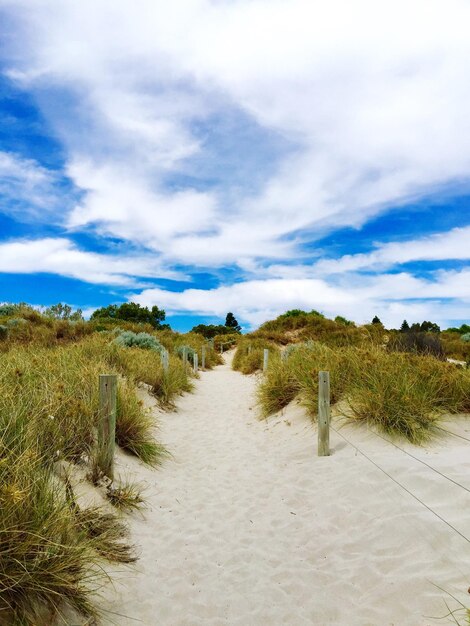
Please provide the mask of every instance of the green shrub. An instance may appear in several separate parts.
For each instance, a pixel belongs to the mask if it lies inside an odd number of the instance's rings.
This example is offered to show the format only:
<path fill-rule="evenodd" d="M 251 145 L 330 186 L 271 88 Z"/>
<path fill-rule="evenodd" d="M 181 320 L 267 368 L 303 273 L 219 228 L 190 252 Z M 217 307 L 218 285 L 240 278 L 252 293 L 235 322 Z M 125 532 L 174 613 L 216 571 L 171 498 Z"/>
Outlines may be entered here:
<path fill-rule="evenodd" d="M 132 347 L 137 347 L 143 349 L 152 350 L 161 353 L 163 349 L 162 346 L 155 336 L 149 334 L 144 332 L 136 333 L 127 330 L 122 332 L 114 339 L 115 343 L 121 346 Z"/>

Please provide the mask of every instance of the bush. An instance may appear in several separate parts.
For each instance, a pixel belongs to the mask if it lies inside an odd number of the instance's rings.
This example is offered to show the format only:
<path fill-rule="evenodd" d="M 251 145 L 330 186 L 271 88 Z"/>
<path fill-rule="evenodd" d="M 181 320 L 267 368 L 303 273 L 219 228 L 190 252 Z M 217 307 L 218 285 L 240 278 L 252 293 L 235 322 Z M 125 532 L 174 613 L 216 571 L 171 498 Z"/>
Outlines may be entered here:
<path fill-rule="evenodd" d="M 408 332 L 392 335 L 387 347 L 391 350 L 420 354 L 431 355 L 440 359 L 445 359 L 445 354 L 441 339 L 435 334 Z"/>
<path fill-rule="evenodd" d="M 465 342 L 470 342 L 470 333 L 465 333 L 461 335 L 461 340 Z"/>
<path fill-rule="evenodd" d="M 10 316 L 15 315 L 18 309 L 18 304 L 5 303 L 0 305 L 0 317 L 6 317 Z"/>
<path fill-rule="evenodd" d="M 154 336 L 144 332 L 136 333 L 129 331 L 121 331 L 119 335 L 115 338 L 115 343 L 121 346 L 136 347 L 143 349 L 152 350 L 161 354 L 163 347 L 158 340 Z"/>

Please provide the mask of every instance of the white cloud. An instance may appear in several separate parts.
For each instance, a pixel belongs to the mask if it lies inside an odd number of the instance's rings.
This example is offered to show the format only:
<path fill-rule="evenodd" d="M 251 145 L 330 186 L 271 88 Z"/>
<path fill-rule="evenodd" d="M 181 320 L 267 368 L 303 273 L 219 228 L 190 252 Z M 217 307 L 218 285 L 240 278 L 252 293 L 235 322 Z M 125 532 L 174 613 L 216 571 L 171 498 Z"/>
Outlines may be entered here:
<path fill-rule="evenodd" d="M 68 152 L 68 172 L 84 194 L 69 220 L 76 227 L 92 226 L 103 232 L 150 246 L 170 260 L 217 266 L 221 263 L 249 263 L 251 258 L 293 258 L 296 246 L 279 245 L 279 239 L 290 233 L 309 230 L 311 238 L 320 229 L 359 224 L 389 206 L 435 191 L 445 184 L 468 181 L 470 154 L 467 105 L 470 95 L 470 43 L 466 26 L 470 20 L 470 6 L 466 0 L 379 1 L 261 0 L 224 2 L 144 0 L 137 5 L 128 0 L 67 2 L 21 0 L 4 4 L 17 19 L 19 49 L 13 51 L 10 74 L 41 94 L 40 103 Z M 194 123 L 209 122 L 211 114 L 223 115 L 227 106 L 246 112 L 259 127 L 283 137 L 297 147 L 263 183 L 257 193 L 248 192 L 252 181 L 222 197 L 217 190 L 205 189 L 204 168 L 209 158 L 203 141 L 193 132 Z M 187 188 L 166 185 L 167 174 L 195 174 L 202 179 Z M 67 106 L 58 106 L 56 97 L 61 90 L 67 94 Z M 54 102 L 47 97 L 49 86 L 54 86 Z"/>
<path fill-rule="evenodd" d="M 74 243 L 64 238 L 46 238 L 35 240 L 24 240 L 0 243 L 0 273 L 28 274 L 42 272 L 56 274 L 81 280 L 90 283 L 133 287 L 137 285 L 135 276 L 178 279 L 185 278 L 176 272 L 162 268 L 157 259 L 149 257 L 125 256 L 115 257 L 111 255 L 88 252 L 78 249 Z"/>
<path fill-rule="evenodd" d="M 33 159 L 28 159 L 9 152 L 0 151 L 0 212 L 11 215 L 20 220 L 26 221 L 46 218 L 58 210 L 58 192 L 55 188 L 56 178 L 53 172 L 43 167 Z"/>
<path fill-rule="evenodd" d="M 375 251 L 365 254 L 346 255 L 338 259 L 321 260 L 314 265 L 313 272 L 320 274 L 328 274 L 354 271 L 367 268 L 388 268 L 400 264 L 415 261 L 466 260 L 470 260 L 470 226 L 461 228 L 455 228 L 450 231 L 403 242 L 393 242 L 377 245 Z"/>
<path fill-rule="evenodd" d="M 458 272 L 440 272 L 431 280 L 418 279 L 406 273 L 365 277 L 352 274 L 340 284 L 332 285 L 321 279 L 277 279 L 253 280 L 209 290 L 197 289 L 188 289 L 182 292 L 175 292 L 159 289 L 147 289 L 138 294 L 132 296 L 132 300 L 147 306 L 157 304 L 172 313 L 190 312 L 221 317 L 230 309 L 253 327 L 294 307 L 307 310 L 316 309 L 330 317 L 343 315 L 360 323 L 369 322 L 376 313 L 388 326 L 398 326 L 405 317 L 410 321 L 421 321 L 425 319 L 432 319 L 444 325 L 453 320 L 467 318 L 470 301 L 470 269 Z"/>

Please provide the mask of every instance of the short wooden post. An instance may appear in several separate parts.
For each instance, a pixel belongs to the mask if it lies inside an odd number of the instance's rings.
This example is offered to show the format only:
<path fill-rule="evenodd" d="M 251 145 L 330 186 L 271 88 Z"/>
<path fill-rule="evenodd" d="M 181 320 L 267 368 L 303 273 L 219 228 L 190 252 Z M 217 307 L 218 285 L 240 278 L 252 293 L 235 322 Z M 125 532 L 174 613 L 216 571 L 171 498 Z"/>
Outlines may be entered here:
<path fill-rule="evenodd" d="M 198 354 L 196 353 L 194 353 L 193 358 L 193 368 L 195 373 L 199 372 L 198 371 Z"/>
<path fill-rule="evenodd" d="M 205 369 L 206 353 L 206 346 L 202 346 L 202 354 L 201 363 L 202 369 Z"/>
<path fill-rule="evenodd" d="M 269 353 L 269 349 L 264 349 L 263 358 L 263 372 L 266 372 L 268 367 Z"/>
<path fill-rule="evenodd" d="M 319 371 L 318 388 L 318 456 L 330 456 L 329 439 L 330 415 L 330 379 L 328 371 Z"/>
<path fill-rule="evenodd" d="M 224 349 L 224 345 L 222 342 L 220 345 L 220 354 L 223 354 Z"/>
<path fill-rule="evenodd" d="M 114 475 L 114 462 L 115 440 L 117 397 L 117 375 L 99 375 L 99 414 L 98 437 L 98 444 L 99 448 L 98 459 L 99 466 L 103 473 L 113 481 Z"/>
<path fill-rule="evenodd" d="M 183 347 L 183 363 L 186 370 L 187 362 L 187 348 L 185 347 Z"/>
<path fill-rule="evenodd" d="M 250 355 L 252 351 L 252 346 L 250 343 L 248 346 L 248 355 Z"/>

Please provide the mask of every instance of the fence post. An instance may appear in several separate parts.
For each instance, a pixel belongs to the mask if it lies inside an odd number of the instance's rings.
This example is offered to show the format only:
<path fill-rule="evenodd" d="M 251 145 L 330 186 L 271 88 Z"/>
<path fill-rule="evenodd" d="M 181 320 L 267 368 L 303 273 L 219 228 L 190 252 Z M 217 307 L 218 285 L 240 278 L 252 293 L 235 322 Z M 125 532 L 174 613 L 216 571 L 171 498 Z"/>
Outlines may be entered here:
<path fill-rule="evenodd" d="M 99 375 L 99 410 L 98 443 L 99 448 L 98 457 L 98 461 L 101 471 L 113 481 L 114 476 L 114 460 L 116 419 L 117 397 L 117 375 Z"/>
<path fill-rule="evenodd" d="M 263 372 L 265 372 L 267 371 L 269 356 L 269 349 L 264 349 L 263 358 Z"/>
<path fill-rule="evenodd" d="M 195 373 L 199 372 L 198 371 L 198 354 L 196 351 L 193 356 L 193 368 Z"/>
<path fill-rule="evenodd" d="M 163 349 L 160 356 L 161 356 L 161 360 L 164 372 L 166 373 L 168 370 L 169 366 L 168 355 L 168 351 L 165 349 Z"/>
<path fill-rule="evenodd" d="M 205 369 L 206 351 L 206 346 L 202 346 L 202 352 L 201 365 L 202 369 Z"/>
<path fill-rule="evenodd" d="M 252 350 L 252 346 L 250 343 L 248 346 L 248 355 L 250 355 Z"/>
<path fill-rule="evenodd" d="M 186 370 L 187 364 L 187 348 L 185 347 L 183 347 L 183 362 L 185 370 Z"/>
<path fill-rule="evenodd" d="M 319 371 L 318 388 L 318 456 L 330 456 L 329 439 L 330 415 L 330 380 L 328 371 Z"/>
<path fill-rule="evenodd" d="M 224 349 L 223 351 L 224 344 L 222 342 L 220 345 L 220 354 L 223 354 Z"/>

